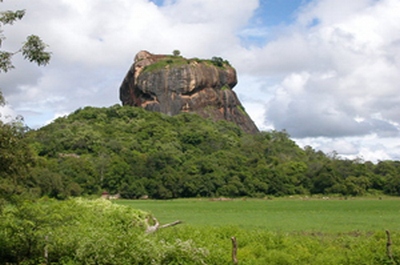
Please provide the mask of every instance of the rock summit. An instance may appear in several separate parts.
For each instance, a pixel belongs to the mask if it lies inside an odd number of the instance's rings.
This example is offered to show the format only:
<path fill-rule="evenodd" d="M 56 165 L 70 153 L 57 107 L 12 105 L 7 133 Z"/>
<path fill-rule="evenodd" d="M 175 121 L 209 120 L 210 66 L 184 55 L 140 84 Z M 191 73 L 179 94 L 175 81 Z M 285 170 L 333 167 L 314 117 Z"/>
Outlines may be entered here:
<path fill-rule="evenodd" d="M 134 62 L 123 81 L 120 88 L 120 99 L 123 105 L 128 105 L 142 107 L 147 110 L 160 112 L 172 116 L 184 112 L 196 113 L 205 118 L 209 118 L 215 121 L 221 120 L 225 120 L 236 123 L 242 130 L 248 133 L 257 133 L 259 130 L 245 111 L 234 91 L 232 90 L 237 83 L 237 79 L 236 70 L 226 61 L 218 57 L 214 57 L 210 60 L 203 60 L 195 58 L 191 59 L 187 59 L 180 56 L 152 54 L 146 51 L 140 51 L 135 57 Z"/>

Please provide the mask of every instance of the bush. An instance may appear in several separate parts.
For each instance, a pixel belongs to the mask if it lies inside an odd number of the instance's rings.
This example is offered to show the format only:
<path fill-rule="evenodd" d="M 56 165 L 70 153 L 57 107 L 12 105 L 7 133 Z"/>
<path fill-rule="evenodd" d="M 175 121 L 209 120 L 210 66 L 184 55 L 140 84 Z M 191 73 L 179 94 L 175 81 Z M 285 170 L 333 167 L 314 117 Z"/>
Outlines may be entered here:
<path fill-rule="evenodd" d="M 204 250 L 196 248 L 193 242 L 189 240 L 184 241 L 177 239 L 172 242 L 167 242 L 159 238 L 144 234 L 146 224 L 145 220 L 150 214 L 129 207 L 113 204 L 109 201 L 100 199 L 96 200 L 86 200 L 78 198 L 61 202 L 43 200 L 35 203 L 25 202 L 19 205 L 9 205 L 5 207 L 0 217 L 0 264 L 37 264 L 45 262 L 43 254 L 45 248 L 48 250 L 48 263 L 81 264 L 202 264 L 203 258 L 208 253 Z"/>
<path fill-rule="evenodd" d="M 174 50 L 173 52 L 173 56 L 180 56 L 181 54 L 182 53 L 178 50 Z"/>
<path fill-rule="evenodd" d="M 220 57 L 212 57 L 212 59 L 211 60 L 214 65 L 218 67 L 222 67 L 224 63 L 224 60 Z"/>

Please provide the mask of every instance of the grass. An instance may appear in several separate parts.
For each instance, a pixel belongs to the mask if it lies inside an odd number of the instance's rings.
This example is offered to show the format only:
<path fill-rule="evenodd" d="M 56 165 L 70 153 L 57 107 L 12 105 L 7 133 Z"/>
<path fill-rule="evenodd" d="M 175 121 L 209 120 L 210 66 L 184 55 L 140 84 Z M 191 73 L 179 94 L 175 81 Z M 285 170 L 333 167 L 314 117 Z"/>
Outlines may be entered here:
<path fill-rule="evenodd" d="M 181 219 L 185 224 L 157 232 L 156 237 L 163 241 L 167 239 L 168 245 L 177 240 L 184 242 L 191 242 L 197 247 L 207 249 L 208 253 L 206 264 L 230 264 L 231 256 L 231 237 L 235 236 L 239 242 L 238 253 L 239 264 L 263 265 L 268 264 L 297 265 L 338 265 L 358 265 L 362 264 L 369 265 L 400 264 L 400 239 L 398 222 L 400 215 L 400 198 L 389 197 L 377 198 L 351 198 L 347 200 L 340 198 L 325 200 L 321 198 L 313 198 L 306 200 L 297 197 L 293 198 L 276 198 L 272 200 L 250 199 L 245 200 L 213 201 L 206 199 L 182 199 L 165 201 L 143 200 L 122 200 L 115 202 L 149 212 L 155 215 L 162 224 Z M 387 254 L 385 229 L 391 231 L 393 245 L 391 250 L 394 255 L 390 258 Z"/>
<path fill-rule="evenodd" d="M 294 199 L 252 200 L 211 201 L 207 199 L 183 199 L 163 201 L 147 200 L 120 200 L 115 203 L 126 205 L 149 212 L 155 215 L 161 223 L 166 223 L 179 220 L 190 226 L 236 226 L 246 229 L 264 229 L 277 232 L 343 233 L 358 231 L 366 232 L 371 231 L 382 231 L 386 229 L 395 231 L 399 229 L 398 222 L 400 218 L 400 198 L 387 198 L 381 200 L 377 198 L 369 198 L 342 200 L 324 200 L 320 199 L 306 200 Z"/>
<path fill-rule="evenodd" d="M 237 107 L 240 112 L 244 115 L 247 116 L 247 114 L 243 106 L 242 105 L 238 105 Z"/>
<path fill-rule="evenodd" d="M 143 73 L 147 72 L 151 72 L 160 70 L 165 68 L 168 66 L 172 66 L 176 67 L 190 63 L 190 61 L 180 56 L 168 56 L 156 62 L 145 67 L 143 71 Z"/>
<path fill-rule="evenodd" d="M 400 234 L 394 221 L 398 221 L 400 198 L 383 198 L 383 200 L 368 198 L 361 198 L 349 200 L 332 200 L 326 201 L 319 199 L 303 201 L 298 198 L 289 199 L 213 201 L 202 199 L 159 201 L 139 201 L 117 200 L 116 203 L 153 212 L 163 223 L 169 220 L 184 219 L 187 224 L 159 230 L 152 234 L 145 234 L 142 222 L 147 214 L 123 207 L 115 207 L 108 201 L 77 198 L 72 200 L 59 201 L 27 202 L 19 206 L 6 206 L 0 215 L 0 264 L 124 264 L 150 264 L 159 265 L 166 264 L 209 265 L 232 264 L 232 235 L 236 238 L 238 243 L 237 256 L 240 265 L 339 265 L 387 265 L 400 264 Z M 388 255 L 386 232 L 379 228 L 384 224 L 390 226 L 392 242 L 390 251 L 392 255 Z M 311 225 L 311 230 L 317 229 L 322 232 L 305 233 L 302 229 Z M 344 227 L 343 231 L 354 231 L 342 233 L 324 233 L 338 230 L 338 227 Z M 43 258 L 43 248 L 49 251 L 48 262 Z M 366 232 L 376 228 L 377 232 Z M 335 223 L 339 220 L 339 226 Z"/>
<path fill-rule="evenodd" d="M 216 65 L 212 60 L 204 59 L 193 58 L 191 59 L 187 59 L 180 56 L 173 56 L 169 55 L 164 58 L 160 59 L 156 62 L 145 67 L 142 73 L 158 71 L 167 67 L 180 67 L 178 66 L 189 64 L 193 62 L 201 63 L 205 63 L 207 65 L 211 66 L 215 66 L 222 69 L 226 69 L 226 67 L 230 67 L 230 63 L 224 62 L 220 65 Z"/>

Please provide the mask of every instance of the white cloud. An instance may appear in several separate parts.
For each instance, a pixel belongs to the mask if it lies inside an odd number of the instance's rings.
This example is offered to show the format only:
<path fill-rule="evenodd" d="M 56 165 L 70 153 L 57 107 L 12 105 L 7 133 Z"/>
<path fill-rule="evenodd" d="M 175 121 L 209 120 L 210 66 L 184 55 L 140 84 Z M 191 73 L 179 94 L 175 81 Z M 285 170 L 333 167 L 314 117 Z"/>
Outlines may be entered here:
<path fill-rule="evenodd" d="M 272 124 L 277 130 L 286 129 L 300 144 L 306 139 L 313 139 L 312 146 L 327 152 L 336 151 L 346 157 L 360 156 L 376 161 L 400 156 L 400 148 L 386 143 L 398 141 L 400 126 L 399 127 L 400 96 L 399 92 L 400 73 L 400 2 L 391 0 L 356 0 L 352 1 L 316 0 L 300 9 L 296 22 L 283 29 L 281 33 L 261 47 L 250 47 L 238 56 L 246 59 L 239 70 L 245 74 L 276 81 L 263 88 L 274 95 L 264 99 L 266 112 L 264 124 Z M 328 143 L 321 139 L 330 139 Z"/>
<path fill-rule="evenodd" d="M 346 7 L 337 12 L 332 11 L 340 5 L 337 1 L 323 0 L 311 3 L 304 13 L 300 13 L 298 24 L 290 26 L 290 32 L 258 49 L 248 52 L 254 54 L 254 61 L 248 63 L 257 69 L 249 69 L 262 75 L 282 76 L 276 90 L 274 98 L 268 102 L 266 119 L 273 122 L 277 129 L 287 129 L 294 137 L 363 135 L 383 129 L 396 134 L 399 128 L 393 124 L 399 123 L 398 108 L 399 96 L 398 92 L 400 62 L 387 51 L 399 50 L 400 32 L 400 18 L 394 10 L 400 12 L 400 3 L 396 1 L 355 1 L 350 4 L 342 4 Z M 309 21 L 316 18 L 320 23 L 308 28 Z M 381 119 L 372 118 L 380 113 Z M 356 121 L 361 117 L 365 122 Z"/>
<path fill-rule="evenodd" d="M 4 105 L 6 106 L 0 106 L 0 121 L 5 122 L 10 122 L 15 119 L 15 118 L 17 115 L 15 111 L 8 105 Z"/>
<path fill-rule="evenodd" d="M 400 146 L 392 143 L 399 141 L 397 137 L 380 137 L 375 134 L 370 134 L 363 137 L 347 137 L 337 138 L 317 137 L 313 138 L 309 137 L 300 139 L 295 139 L 298 144 L 302 147 L 307 146 L 311 146 L 328 154 L 334 152 L 336 152 L 341 158 L 348 159 L 355 159 L 360 158 L 365 161 L 369 161 L 376 162 L 390 159 L 395 160 L 400 160 L 400 155 L 399 150 Z"/>

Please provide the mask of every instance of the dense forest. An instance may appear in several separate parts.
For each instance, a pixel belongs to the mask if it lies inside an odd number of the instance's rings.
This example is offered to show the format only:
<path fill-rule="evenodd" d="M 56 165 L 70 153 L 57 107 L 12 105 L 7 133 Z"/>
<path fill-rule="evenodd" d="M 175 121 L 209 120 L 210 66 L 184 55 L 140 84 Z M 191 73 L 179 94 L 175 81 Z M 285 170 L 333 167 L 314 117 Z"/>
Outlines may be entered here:
<path fill-rule="evenodd" d="M 3 199 L 10 200 L 17 195 L 36 197 L 46 196 L 61 199 L 71 196 L 98 195 L 105 191 L 111 194 L 119 194 L 124 198 L 137 198 L 146 197 L 158 199 L 166 199 L 182 197 L 261 197 L 301 194 L 340 194 L 346 196 L 353 196 L 369 194 L 379 194 L 400 195 L 400 161 L 381 161 L 377 164 L 367 161 L 341 159 L 334 155 L 327 155 L 308 146 L 303 149 L 296 145 L 285 131 L 267 131 L 253 135 L 244 133 L 235 125 L 226 121 L 214 122 L 202 118 L 194 114 L 185 113 L 172 117 L 138 108 L 116 105 L 108 108 L 84 107 L 65 117 L 59 118 L 50 124 L 37 130 L 27 130 L 20 121 L 9 124 L 1 123 L 0 164 L 0 194 Z"/>

